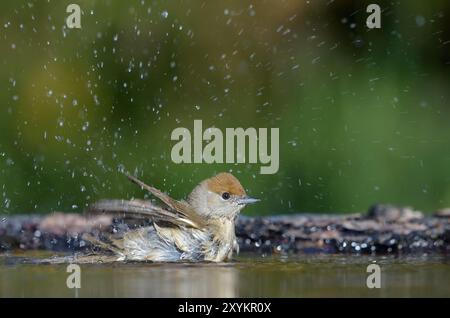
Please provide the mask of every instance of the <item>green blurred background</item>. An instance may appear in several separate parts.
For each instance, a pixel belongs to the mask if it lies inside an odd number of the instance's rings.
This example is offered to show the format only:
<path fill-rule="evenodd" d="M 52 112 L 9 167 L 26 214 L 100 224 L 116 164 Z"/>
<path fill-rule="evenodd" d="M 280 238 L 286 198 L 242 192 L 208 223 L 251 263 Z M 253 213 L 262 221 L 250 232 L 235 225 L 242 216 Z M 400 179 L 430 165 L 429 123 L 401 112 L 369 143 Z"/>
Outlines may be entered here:
<path fill-rule="evenodd" d="M 301 212 L 342 213 L 366 210 L 371 203 L 384 202 L 407 205 L 429 212 L 450 205 L 450 2 L 445 1 L 139 1 L 0 1 L 0 161 L 1 213 L 47 213 L 53 211 L 82 211 L 86 205 L 100 198 L 121 198 L 142 197 L 144 193 L 126 180 L 121 172 L 128 171 L 179 199 L 189 192 L 197 182 L 220 171 L 233 171 L 251 195 L 263 199 L 262 203 L 245 209 L 244 214 L 258 215 Z M 280 169 L 276 175 L 259 175 L 260 164 L 173 164 L 171 158 L 171 131 L 180 126 L 192 129 L 194 119 L 202 119 L 204 127 L 280 127 Z M 377 2 L 383 9 L 381 30 L 369 30 L 366 26 L 366 5 Z M 81 30 L 65 27 L 66 6 L 73 2 L 82 8 Z"/>

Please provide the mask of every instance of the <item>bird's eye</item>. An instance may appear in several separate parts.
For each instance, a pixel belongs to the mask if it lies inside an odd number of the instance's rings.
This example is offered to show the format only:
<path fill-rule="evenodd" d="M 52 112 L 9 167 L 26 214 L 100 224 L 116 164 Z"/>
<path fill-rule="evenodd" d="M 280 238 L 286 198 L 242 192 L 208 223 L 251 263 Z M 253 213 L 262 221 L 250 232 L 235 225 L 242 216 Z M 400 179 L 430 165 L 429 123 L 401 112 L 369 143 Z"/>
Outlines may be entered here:
<path fill-rule="evenodd" d="M 222 197 L 224 200 L 228 200 L 230 197 L 230 193 L 226 192 L 224 192 L 223 194 L 222 192 Z"/>

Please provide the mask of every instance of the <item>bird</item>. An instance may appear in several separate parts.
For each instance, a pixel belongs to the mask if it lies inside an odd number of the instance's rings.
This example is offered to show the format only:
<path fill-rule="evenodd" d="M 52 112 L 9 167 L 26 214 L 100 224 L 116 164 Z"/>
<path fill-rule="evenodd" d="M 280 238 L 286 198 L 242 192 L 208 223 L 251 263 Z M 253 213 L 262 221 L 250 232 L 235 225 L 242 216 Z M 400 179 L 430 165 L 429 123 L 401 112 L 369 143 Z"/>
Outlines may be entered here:
<path fill-rule="evenodd" d="M 82 237 L 94 245 L 112 252 L 118 260 L 164 262 L 223 262 L 232 259 L 233 251 L 240 252 L 235 235 L 235 220 L 246 205 L 255 203 L 261 200 L 248 196 L 238 179 L 230 173 L 224 172 L 202 181 L 195 187 L 185 200 L 175 200 L 163 192 L 145 183 L 133 176 L 126 175 L 131 181 L 152 194 L 162 202 L 163 206 L 154 204 L 150 201 L 134 199 L 130 200 L 102 200 L 95 203 L 89 208 L 89 213 L 120 214 L 124 216 L 130 216 L 151 220 L 148 225 L 126 231 L 122 237 L 102 239 L 87 233 Z"/>

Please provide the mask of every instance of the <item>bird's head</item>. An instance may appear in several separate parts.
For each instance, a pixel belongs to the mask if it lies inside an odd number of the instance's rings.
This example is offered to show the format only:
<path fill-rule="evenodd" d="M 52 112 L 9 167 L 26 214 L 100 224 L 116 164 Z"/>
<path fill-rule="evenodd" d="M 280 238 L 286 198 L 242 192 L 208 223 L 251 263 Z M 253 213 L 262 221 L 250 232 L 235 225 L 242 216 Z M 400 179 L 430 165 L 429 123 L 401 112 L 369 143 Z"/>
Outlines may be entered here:
<path fill-rule="evenodd" d="M 236 177 L 229 173 L 221 173 L 217 175 L 201 182 L 191 193 L 188 198 L 189 204 L 202 216 L 206 218 L 223 218 L 234 219 L 243 207 L 244 208 L 247 204 L 257 203 L 260 200 L 249 197 Z"/>

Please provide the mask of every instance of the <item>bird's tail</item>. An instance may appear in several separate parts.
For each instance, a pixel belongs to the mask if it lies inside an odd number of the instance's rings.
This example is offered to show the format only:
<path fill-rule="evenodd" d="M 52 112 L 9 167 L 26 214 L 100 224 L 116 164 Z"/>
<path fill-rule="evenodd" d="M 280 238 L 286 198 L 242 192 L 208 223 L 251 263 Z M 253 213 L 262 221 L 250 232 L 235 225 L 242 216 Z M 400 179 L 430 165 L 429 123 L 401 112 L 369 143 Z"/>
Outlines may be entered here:
<path fill-rule="evenodd" d="M 86 254 L 76 254 L 72 255 L 60 256 L 56 256 L 45 258 L 26 258 L 18 257 L 9 261 L 15 264 L 38 265 L 51 265 L 74 264 L 87 264 L 110 263 L 120 261 L 121 259 L 115 255 Z"/>
<path fill-rule="evenodd" d="M 114 253 L 118 256 L 123 256 L 123 250 L 119 245 L 117 240 L 111 239 L 110 242 L 105 242 L 89 233 L 84 233 L 82 237 L 83 239 L 89 242 L 93 245 L 105 250 L 110 251 Z"/>

